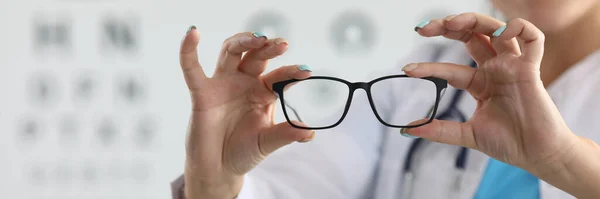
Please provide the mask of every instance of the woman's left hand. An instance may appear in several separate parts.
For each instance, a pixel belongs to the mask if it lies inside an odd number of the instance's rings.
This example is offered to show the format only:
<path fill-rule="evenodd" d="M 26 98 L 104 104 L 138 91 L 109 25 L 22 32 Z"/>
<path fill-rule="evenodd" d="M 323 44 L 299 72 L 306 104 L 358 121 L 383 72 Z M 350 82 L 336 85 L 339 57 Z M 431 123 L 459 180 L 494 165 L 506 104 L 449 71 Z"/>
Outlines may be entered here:
<path fill-rule="evenodd" d="M 435 120 L 430 124 L 416 128 L 402 130 L 406 133 L 432 141 L 463 146 L 481 151 L 498 160 L 523 168 L 536 175 L 541 176 L 563 169 L 573 151 L 583 140 L 570 131 L 545 89 L 540 77 L 540 66 L 544 50 L 544 34 L 530 22 L 522 19 L 514 19 L 506 24 L 491 17 L 474 13 L 466 13 L 456 16 L 450 16 L 444 19 L 433 20 L 426 26 L 417 28 L 417 32 L 424 36 L 442 36 L 464 42 L 471 56 L 478 64 L 479 68 L 447 63 L 421 63 L 409 64 L 403 69 L 407 75 L 414 77 L 424 77 L 431 76 L 445 79 L 455 88 L 467 90 L 477 101 L 477 107 L 471 119 L 463 123 Z"/>

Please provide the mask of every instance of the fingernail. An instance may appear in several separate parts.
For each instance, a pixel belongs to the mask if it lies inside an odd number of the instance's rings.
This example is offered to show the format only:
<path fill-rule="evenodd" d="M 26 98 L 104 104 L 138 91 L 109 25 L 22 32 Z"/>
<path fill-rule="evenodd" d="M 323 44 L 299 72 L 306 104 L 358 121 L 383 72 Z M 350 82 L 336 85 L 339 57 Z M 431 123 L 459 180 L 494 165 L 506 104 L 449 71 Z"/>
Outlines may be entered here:
<path fill-rule="evenodd" d="M 457 16 L 458 15 L 451 15 L 447 16 L 445 19 L 444 17 L 444 21 L 449 21 L 453 19 L 453 18 Z"/>
<path fill-rule="evenodd" d="M 402 128 L 401 131 L 400 130 L 402 136 L 413 139 L 419 138 L 419 137 L 411 135 L 407 133 L 407 129 L 406 128 Z"/>
<path fill-rule="evenodd" d="M 307 65 L 299 65 L 298 68 L 300 71 L 305 71 L 312 72 L 311 67 Z"/>
<path fill-rule="evenodd" d="M 429 21 L 424 21 L 420 23 L 414 28 L 414 31 L 418 31 L 419 29 L 423 28 L 429 24 L 431 22 Z"/>
<path fill-rule="evenodd" d="M 191 25 L 193 26 L 190 26 L 186 32 L 186 34 L 193 30 L 197 29 L 195 25 Z"/>
<path fill-rule="evenodd" d="M 315 131 L 312 131 L 312 132 L 311 136 L 303 139 L 297 142 L 304 143 L 308 142 L 312 140 L 313 140 L 313 139 L 315 135 Z"/>
<path fill-rule="evenodd" d="M 507 25 L 503 26 L 496 30 L 492 35 L 495 37 L 497 37 L 501 35 L 505 30 L 507 27 L 505 26 Z"/>
<path fill-rule="evenodd" d="M 278 38 L 274 40 L 274 43 L 277 44 L 283 44 L 287 45 L 288 44 L 286 40 L 282 38 Z"/>
<path fill-rule="evenodd" d="M 405 66 L 401 69 L 404 70 L 402 71 L 409 72 L 415 69 L 416 67 L 417 69 L 417 64 L 409 64 Z"/>
<path fill-rule="evenodd" d="M 265 33 L 261 32 L 253 32 L 253 36 L 257 38 L 264 37 L 266 40 L 267 37 Z"/>

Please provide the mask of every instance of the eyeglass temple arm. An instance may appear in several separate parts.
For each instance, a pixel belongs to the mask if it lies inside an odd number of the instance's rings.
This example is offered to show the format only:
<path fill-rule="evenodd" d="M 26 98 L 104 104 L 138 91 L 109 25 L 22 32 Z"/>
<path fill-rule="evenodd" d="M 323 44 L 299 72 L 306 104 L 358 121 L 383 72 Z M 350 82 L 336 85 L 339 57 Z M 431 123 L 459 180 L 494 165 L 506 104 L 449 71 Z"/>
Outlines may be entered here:
<path fill-rule="evenodd" d="M 294 108 L 283 100 L 281 99 L 278 93 L 275 93 L 275 94 L 277 97 L 278 98 L 284 103 L 284 105 L 292 110 L 292 112 L 300 122 L 304 123 L 300 116 L 299 115 L 295 108 Z"/>

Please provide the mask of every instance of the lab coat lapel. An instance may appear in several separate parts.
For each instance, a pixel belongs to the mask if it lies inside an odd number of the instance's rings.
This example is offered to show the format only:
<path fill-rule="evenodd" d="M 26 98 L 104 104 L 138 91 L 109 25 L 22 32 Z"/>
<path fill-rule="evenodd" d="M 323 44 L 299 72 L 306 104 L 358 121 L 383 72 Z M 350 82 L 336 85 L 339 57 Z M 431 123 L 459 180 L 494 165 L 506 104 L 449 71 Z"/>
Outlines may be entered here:
<path fill-rule="evenodd" d="M 600 87 L 596 86 L 600 83 L 600 51 L 597 51 L 566 71 L 547 88 L 548 92 L 570 129 L 579 136 L 582 136 L 600 143 L 600 124 L 596 122 L 600 116 L 600 107 L 597 102 L 600 101 Z M 541 180 L 540 185 L 541 199 L 570 199 L 575 197 Z"/>

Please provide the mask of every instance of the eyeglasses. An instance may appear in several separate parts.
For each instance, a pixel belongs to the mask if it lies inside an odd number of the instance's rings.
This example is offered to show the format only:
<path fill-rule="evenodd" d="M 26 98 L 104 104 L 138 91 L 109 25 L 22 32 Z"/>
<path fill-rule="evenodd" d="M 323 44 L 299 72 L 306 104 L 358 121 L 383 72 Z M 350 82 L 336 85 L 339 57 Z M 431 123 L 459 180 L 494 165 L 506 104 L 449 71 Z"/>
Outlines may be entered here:
<path fill-rule="evenodd" d="M 296 128 L 316 130 L 332 128 L 340 124 L 347 115 L 354 93 L 358 89 L 363 89 L 366 93 L 371 108 L 377 119 L 386 126 L 397 128 L 414 128 L 430 123 L 434 119 L 443 92 L 447 87 L 447 81 L 436 77 L 415 78 L 404 75 L 392 75 L 375 79 L 369 82 L 350 82 L 339 78 L 323 76 L 315 76 L 301 80 L 294 79 L 273 83 L 273 89 L 281 102 L 282 109 L 287 122 Z M 390 105 L 402 103 L 404 107 L 411 107 L 411 110 L 424 110 L 421 112 L 402 112 L 402 110 L 392 111 Z M 418 124 L 410 123 L 421 119 L 429 119 Z M 295 124 L 294 120 L 300 121 L 307 126 L 302 126 Z M 400 118 L 397 114 L 404 114 Z M 424 118 L 423 113 L 428 113 Z"/>

